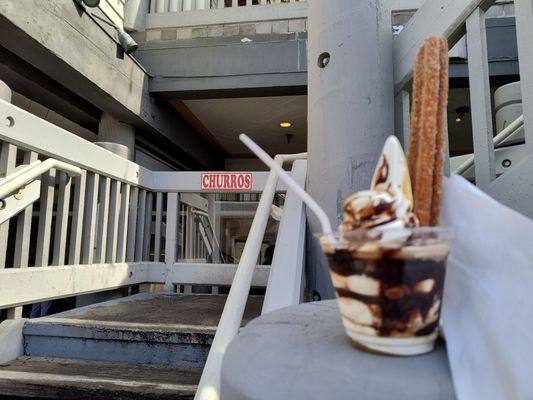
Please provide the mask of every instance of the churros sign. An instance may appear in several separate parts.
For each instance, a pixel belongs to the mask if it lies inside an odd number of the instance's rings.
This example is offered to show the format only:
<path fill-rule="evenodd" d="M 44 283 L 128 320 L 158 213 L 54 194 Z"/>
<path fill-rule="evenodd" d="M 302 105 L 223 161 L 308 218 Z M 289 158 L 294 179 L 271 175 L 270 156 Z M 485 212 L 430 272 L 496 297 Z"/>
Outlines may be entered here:
<path fill-rule="evenodd" d="M 252 190 L 252 173 L 202 173 L 201 178 L 201 190 L 229 191 L 238 190 Z"/>

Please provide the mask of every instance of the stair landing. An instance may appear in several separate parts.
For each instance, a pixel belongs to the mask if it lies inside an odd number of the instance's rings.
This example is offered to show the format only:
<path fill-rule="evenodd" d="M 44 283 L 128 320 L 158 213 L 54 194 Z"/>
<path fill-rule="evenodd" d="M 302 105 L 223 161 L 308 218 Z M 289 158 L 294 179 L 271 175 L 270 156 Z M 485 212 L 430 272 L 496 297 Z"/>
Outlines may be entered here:
<path fill-rule="evenodd" d="M 24 327 L 25 347 L 25 355 L 31 356 L 142 364 L 164 365 L 188 368 L 201 368 L 205 362 L 221 314 L 227 297 L 222 295 L 184 295 L 160 293 L 149 293 L 132 296 L 84 307 L 47 317 L 29 320 Z M 243 324 L 260 315 L 263 297 L 250 295 L 243 320 Z"/>

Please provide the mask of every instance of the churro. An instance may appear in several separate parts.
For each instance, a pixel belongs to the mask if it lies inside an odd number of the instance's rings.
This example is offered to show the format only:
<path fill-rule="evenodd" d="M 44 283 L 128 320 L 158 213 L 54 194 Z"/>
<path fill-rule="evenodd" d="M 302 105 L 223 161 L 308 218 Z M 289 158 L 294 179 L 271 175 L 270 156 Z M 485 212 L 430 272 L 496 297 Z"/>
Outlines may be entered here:
<path fill-rule="evenodd" d="M 444 160 L 445 134 L 445 125 L 448 85 L 448 50 L 446 38 L 429 37 L 417 54 L 414 70 L 413 93 L 413 107 L 412 111 L 408 162 L 412 183 L 414 203 L 414 210 L 422 226 L 437 225 L 439 217 L 442 186 L 442 180 Z"/>

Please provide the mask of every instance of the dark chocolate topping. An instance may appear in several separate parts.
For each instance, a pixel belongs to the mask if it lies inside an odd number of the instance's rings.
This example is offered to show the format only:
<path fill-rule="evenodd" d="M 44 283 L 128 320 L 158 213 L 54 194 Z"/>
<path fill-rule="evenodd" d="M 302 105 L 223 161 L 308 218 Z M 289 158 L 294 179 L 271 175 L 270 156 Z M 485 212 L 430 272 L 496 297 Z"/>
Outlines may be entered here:
<path fill-rule="evenodd" d="M 338 249 L 333 253 L 328 255 L 329 264 L 332 271 L 341 276 L 364 275 L 377 280 L 380 284 L 380 292 L 378 296 L 366 296 L 344 289 L 337 288 L 337 295 L 341 297 L 352 298 L 370 306 L 378 306 L 381 316 L 381 326 L 373 326 L 381 336 L 388 336 L 392 332 L 408 332 L 408 323 L 419 315 L 423 320 L 427 315 L 434 304 L 441 301 L 444 282 L 445 260 L 415 259 L 408 260 L 388 258 L 384 254 L 384 258 L 373 260 L 354 258 L 348 249 Z M 425 326 L 415 333 L 416 336 L 425 335 L 434 331 L 437 326 L 438 320 Z M 416 285 L 428 279 L 434 281 L 429 291 L 425 292 L 416 289 Z"/>

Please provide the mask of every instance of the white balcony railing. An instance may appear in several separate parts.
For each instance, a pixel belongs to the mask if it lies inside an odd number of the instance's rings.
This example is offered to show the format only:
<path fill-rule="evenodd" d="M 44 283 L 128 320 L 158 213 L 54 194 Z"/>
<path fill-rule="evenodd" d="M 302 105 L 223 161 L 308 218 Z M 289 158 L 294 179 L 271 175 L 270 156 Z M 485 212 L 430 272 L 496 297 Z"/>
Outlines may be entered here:
<path fill-rule="evenodd" d="M 307 0 L 187 0 L 151 0 L 146 18 L 146 28 L 151 29 L 175 27 L 188 27 L 268 21 L 300 19 L 307 17 Z"/>
<path fill-rule="evenodd" d="M 514 166 L 502 173 L 502 168 L 495 166 L 495 160 L 501 160 L 503 153 L 498 155 L 495 147 L 501 137 L 514 132 L 499 132 L 498 137 L 494 134 L 486 31 L 485 22 L 485 11 L 498 1 L 494 0 L 452 0 L 432 1 L 426 0 L 394 41 L 395 116 L 397 133 L 406 143 L 409 135 L 411 75 L 416 51 L 425 39 L 432 35 L 443 35 L 447 37 L 451 47 L 466 33 L 472 123 L 472 133 L 474 148 L 473 163 L 475 167 L 474 179 L 477 185 L 498 200 L 528 215 L 532 215 L 530 184 L 530 174 L 528 169 L 533 163 L 532 151 L 533 147 L 533 88 L 533 51 L 530 43 L 533 32 L 533 4 L 527 0 L 514 0 L 522 100 L 524 115 L 514 123 L 522 128 L 525 134 L 525 146 L 521 146 L 519 151 L 505 151 L 505 161 Z M 471 160 L 463 159 L 465 165 L 459 169 L 464 173 L 471 169 Z"/>
<path fill-rule="evenodd" d="M 257 5 L 269 5 L 304 2 L 307 0 L 224 0 L 150 0 L 150 13 L 173 12 L 212 9 L 217 9 L 237 7 L 245 7 Z"/>

